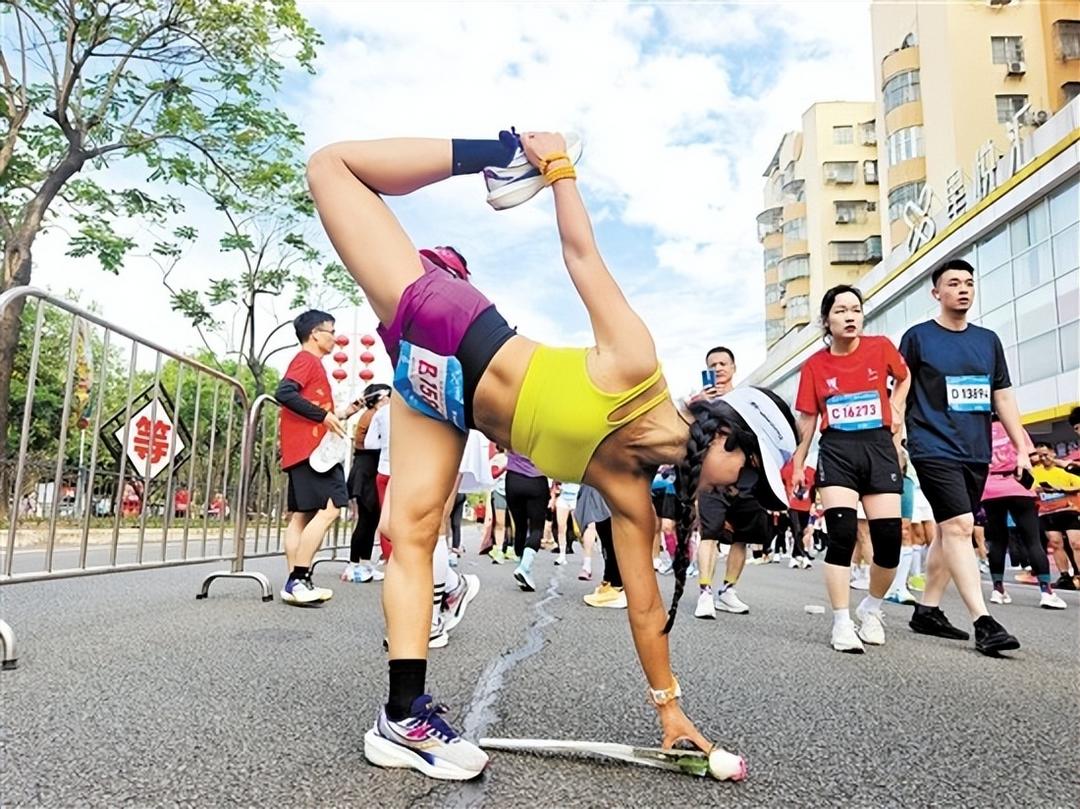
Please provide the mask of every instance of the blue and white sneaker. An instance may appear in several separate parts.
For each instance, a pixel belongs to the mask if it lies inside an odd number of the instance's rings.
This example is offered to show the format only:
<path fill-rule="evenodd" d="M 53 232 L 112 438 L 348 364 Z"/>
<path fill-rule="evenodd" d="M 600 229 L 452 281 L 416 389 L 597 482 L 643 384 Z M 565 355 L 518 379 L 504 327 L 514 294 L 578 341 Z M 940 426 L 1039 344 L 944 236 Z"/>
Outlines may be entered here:
<path fill-rule="evenodd" d="M 477 746 L 461 738 L 440 715 L 448 711 L 445 706 L 434 703 L 430 696 L 422 695 L 413 702 L 409 716 L 399 721 L 389 720 L 383 707 L 373 728 L 366 733 L 364 739 L 364 755 L 369 762 L 377 766 L 389 768 L 413 768 L 430 777 L 445 780 L 469 780 L 480 775 L 488 763 L 489 756 Z"/>
<path fill-rule="evenodd" d="M 289 578 L 280 593 L 282 601 L 289 604 L 300 605 L 319 603 L 326 600 L 320 590 L 325 588 L 316 588 L 309 579 L 301 579 Z"/>
<path fill-rule="evenodd" d="M 537 168 L 528 161 L 522 148 L 519 145 L 508 167 L 487 167 L 483 173 L 488 190 L 487 201 L 495 210 L 505 210 L 519 205 L 529 200 L 545 187 L 544 179 Z M 582 138 L 576 133 L 564 133 L 567 148 L 566 152 L 571 162 L 576 165 L 580 158 L 583 150 Z M 504 132 L 500 132 L 500 141 L 507 137 L 517 138 L 517 134 Z"/>
<path fill-rule="evenodd" d="M 524 569 L 519 565 L 514 571 L 513 576 L 521 589 L 527 592 L 534 592 L 536 588 L 535 583 L 530 573 Z"/>

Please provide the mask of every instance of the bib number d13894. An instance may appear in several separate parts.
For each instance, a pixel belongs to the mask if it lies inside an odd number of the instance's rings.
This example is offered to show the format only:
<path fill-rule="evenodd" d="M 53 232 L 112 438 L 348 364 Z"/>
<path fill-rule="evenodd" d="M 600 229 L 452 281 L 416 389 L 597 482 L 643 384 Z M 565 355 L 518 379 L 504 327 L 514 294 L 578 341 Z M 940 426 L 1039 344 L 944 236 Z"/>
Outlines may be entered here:
<path fill-rule="evenodd" d="M 402 340 L 394 378 L 394 387 L 410 407 L 432 418 L 450 423 L 462 431 L 467 432 L 464 411 L 463 372 L 457 357 L 440 355 Z"/>
<path fill-rule="evenodd" d="M 825 401 L 829 428 L 847 431 L 855 431 L 881 428 L 883 424 L 880 396 L 875 390 L 856 393 L 832 396 Z"/>
<path fill-rule="evenodd" d="M 959 376 L 945 376 L 947 402 L 949 410 L 961 412 L 989 412 L 991 408 L 991 393 L 989 376 L 983 375 L 963 375 Z"/>

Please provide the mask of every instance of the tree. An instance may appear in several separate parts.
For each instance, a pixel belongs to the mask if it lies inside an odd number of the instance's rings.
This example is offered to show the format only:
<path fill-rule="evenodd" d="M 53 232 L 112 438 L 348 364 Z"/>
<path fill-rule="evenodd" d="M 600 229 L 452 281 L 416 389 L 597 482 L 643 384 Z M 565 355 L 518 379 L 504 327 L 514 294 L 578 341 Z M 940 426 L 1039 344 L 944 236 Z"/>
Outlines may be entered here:
<path fill-rule="evenodd" d="M 4 244 L 1 291 L 30 282 L 34 239 L 56 217 L 69 216 L 79 229 L 69 242 L 70 256 L 95 256 L 104 270 L 118 272 L 136 240 L 117 229 L 122 216 L 162 222 L 182 210 L 177 198 L 167 195 L 155 197 L 140 187 L 115 188 L 99 180 L 114 158 L 136 158 L 151 170 L 151 179 L 186 184 L 209 168 L 234 185 L 250 161 L 253 143 L 266 147 L 295 136 L 295 129 L 267 100 L 280 83 L 287 51 L 296 63 L 311 71 L 318 35 L 298 11 L 293 0 L 101 0 L 4 0 L 0 7 L 3 36 L 0 57 L 0 114 L 6 126 L 0 145 L 0 234 Z M 0 438 L 7 436 L 11 376 L 22 311 L 22 304 L 10 307 L 0 321 Z"/>

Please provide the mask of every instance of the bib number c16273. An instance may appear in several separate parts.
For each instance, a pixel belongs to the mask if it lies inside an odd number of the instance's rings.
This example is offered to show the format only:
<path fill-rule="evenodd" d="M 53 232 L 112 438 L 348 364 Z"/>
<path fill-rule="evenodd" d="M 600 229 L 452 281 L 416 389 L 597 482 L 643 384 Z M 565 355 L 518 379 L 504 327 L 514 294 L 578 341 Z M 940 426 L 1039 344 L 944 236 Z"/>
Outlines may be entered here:
<path fill-rule="evenodd" d="M 960 412 L 989 412 L 991 408 L 991 393 L 989 376 L 984 375 L 945 376 L 947 403 L 949 410 Z"/>
<path fill-rule="evenodd" d="M 866 391 L 858 393 L 836 395 L 825 400 L 829 428 L 847 431 L 855 431 L 882 428 L 883 422 L 880 395 L 875 391 Z"/>

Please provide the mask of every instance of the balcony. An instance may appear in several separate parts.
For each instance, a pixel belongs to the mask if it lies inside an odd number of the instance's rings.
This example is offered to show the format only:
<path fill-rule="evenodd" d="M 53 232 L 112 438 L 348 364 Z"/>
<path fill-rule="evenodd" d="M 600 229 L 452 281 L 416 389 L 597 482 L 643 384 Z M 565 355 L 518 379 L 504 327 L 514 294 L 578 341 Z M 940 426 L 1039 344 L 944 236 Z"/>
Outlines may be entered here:
<path fill-rule="evenodd" d="M 863 200 L 839 200 L 834 203 L 834 223 L 843 225 L 852 224 L 865 224 L 868 220 L 868 212 L 876 211 L 876 202 Z"/>
<path fill-rule="evenodd" d="M 805 202 L 805 179 L 793 179 L 783 184 L 782 191 L 786 203 L 796 203 Z"/>
<path fill-rule="evenodd" d="M 773 247 L 764 250 L 763 257 L 763 269 L 767 272 L 772 269 L 775 268 L 782 257 L 782 249 Z"/>
<path fill-rule="evenodd" d="M 759 214 L 756 219 L 757 223 L 758 241 L 762 241 L 768 236 L 780 231 L 782 222 L 782 214 L 783 210 L 781 206 L 777 206 L 768 208 Z"/>
<path fill-rule="evenodd" d="M 780 277 L 782 281 L 790 281 L 798 278 L 809 277 L 810 273 L 809 256 L 805 254 L 786 258 L 780 261 L 779 265 Z"/>
<path fill-rule="evenodd" d="M 826 162 L 823 164 L 824 182 L 831 184 L 851 184 L 856 182 L 858 163 L 855 161 L 845 161 L 843 162 Z"/>
<path fill-rule="evenodd" d="M 862 241 L 833 241 L 829 242 L 830 254 L 830 263 L 834 265 L 845 264 L 870 264 L 879 262 L 882 257 L 880 236 L 872 236 Z"/>
<path fill-rule="evenodd" d="M 808 295 L 801 295 L 792 297 L 788 299 L 785 307 L 785 317 L 788 322 L 795 320 L 806 321 L 809 319 L 810 311 L 810 300 Z"/>

